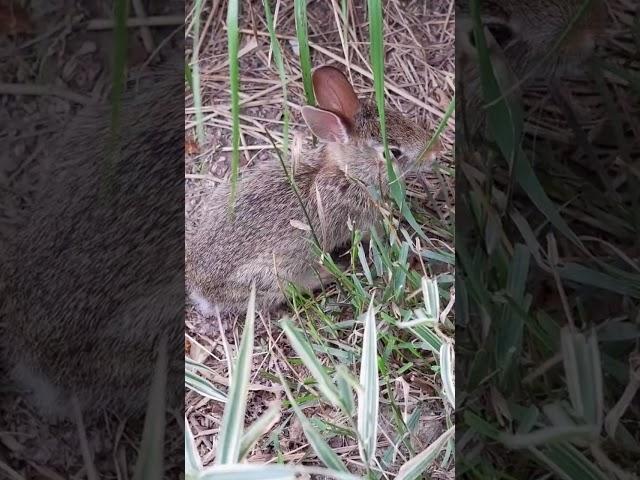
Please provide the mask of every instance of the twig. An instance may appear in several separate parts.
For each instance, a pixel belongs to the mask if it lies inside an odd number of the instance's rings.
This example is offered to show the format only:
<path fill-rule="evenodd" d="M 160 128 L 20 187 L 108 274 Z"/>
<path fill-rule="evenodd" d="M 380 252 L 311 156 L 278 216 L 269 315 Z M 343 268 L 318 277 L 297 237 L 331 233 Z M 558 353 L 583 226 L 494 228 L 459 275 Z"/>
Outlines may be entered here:
<path fill-rule="evenodd" d="M 152 34 L 148 26 L 144 25 L 141 25 L 140 31 L 144 46 L 148 53 L 153 52 L 154 48 L 154 43 Z M 144 18 L 148 18 L 143 4 L 141 0 L 132 0 L 133 7 L 137 17 L 142 19 Z"/>
<path fill-rule="evenodd" d="M 84 105 L 94 103 L 94 99 L 57 86 L 47 85 L 24 84 L 0 83 L 0 94 L 17 96 L 21 95 L 32 96 L 56 96 L 77 103 Z"/>

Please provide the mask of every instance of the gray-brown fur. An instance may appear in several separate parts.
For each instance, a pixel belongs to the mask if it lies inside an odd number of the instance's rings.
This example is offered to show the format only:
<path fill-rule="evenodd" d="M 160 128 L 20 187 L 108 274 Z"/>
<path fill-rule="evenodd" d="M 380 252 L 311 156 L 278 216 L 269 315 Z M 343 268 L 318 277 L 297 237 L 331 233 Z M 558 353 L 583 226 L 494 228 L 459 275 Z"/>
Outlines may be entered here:
<path fill-rule="evenodd" d="M 14 372 L 14 378 L 35 394 L 34 400 L 44 412 L 56 416 L 68 416 L 71 395 L 76 395 L 82 408 L 91 413 L 107 407 L 121 414 L 142 414 L 146 406 L 159 337 L 167 336 L 170 360 L 182 358 L 184 289 L 182 261 L 183 237 L 183 134 L 174 127 L 182 123 L 182 99 L 183 71 L 176 68 L 159 73 L 153 87 L 137 95 L 127 95 L 123 101 L 120 158 L 114 163 L 113 192 L 105 203 L 99 196 L 109 149 L 111 116 L 109 104 L 89 107 L 68 125 L 58 148 L 52 152 L 53 168 L 46 175 L 46 184 L 26 226 L 16 237 L 6 269 L 9 275 L 2 293 L 0 351 L 3 360 Z M 180 364 L 170 364 L 168 385 L 180 387 L 183 373 Z M 170 405 L 180 406 L 182 387 L 168 392 Z"/>
<path fill-rule="evenodd" d="M 233 218 L 228 214 L 229 184 L 218 187 L 206 201 L 204 218 L 198 231 L 187 240 L 186 259 L 186 280 L 189 293 L 202 297 L 222 311 L 239 313 L 246 309 L 251 282 L 256 281 L 258 309 L 269 309 L 284 303 L 282 279 L 310 290 L 317 289 L 328 276 L 322 270 L 313 251 L 311 233 L 300 226 L 309 223 L 277 159 L 272 159 L 245 172 L 240 179 Z M 349 140 L 345 143 L 328 143 L 304 154 L 301 163 L 295 167 L 295 181 L 313 229 L 324 251 L 331 252 L 349 244 L 352 234 L 348 226 L 349 219 L 355 228 L 367 232 L 378 219 L 379 211 L 369 189 L 381 186 L 384 192 L 387 184 L 386 167 L 380 152 L 380 129 L 375 106 L 361 102 L 357 113 L 349 123 Z M 403 157 L 397 164 L 401 173 L 414 167 L 416 157 L 428 140 L 427 131 L 398 112 L 390 110 L 387 114 L 389 144 L 403 149 Z M 419 167 L 428 168 L 430 162 Z"/>

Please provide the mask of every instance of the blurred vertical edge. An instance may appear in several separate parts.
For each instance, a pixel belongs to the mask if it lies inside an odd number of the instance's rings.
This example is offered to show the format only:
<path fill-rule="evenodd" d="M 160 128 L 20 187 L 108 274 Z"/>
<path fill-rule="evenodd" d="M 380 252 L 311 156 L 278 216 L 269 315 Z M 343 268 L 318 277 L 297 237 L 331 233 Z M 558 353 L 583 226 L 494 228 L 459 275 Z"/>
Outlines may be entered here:
<path fill-rule="evenodd" d="M 640 176 L 637 169 L 640 159 L 640 72 L 638 32 L 639 4 L 623 0 L 509 1 L 483 0 L 456 0 L 456 206 L 456 400 L 456 476 L 465 479 L 598 478 L 637 478 L 640 447 L 639 411 L 640 369 L 640 267 Z"/>
<path fill-rule="evenodd" d="M 178 478 L 183 469 L 184 352 L 184 2 L 129 2 L 94 0 L 62 10 L 51 4 L 2 3 L 0 14 L 14 20 L 0 42 L 2 57 L 0 99 L 0 287 L 0 478 L 23 478 L 55 474 L 67 478 L 82 472 L 89 478 Z M 123 74 L 121 92 L 113 78 L 120 70 Z M 136 27 L 118 22 L 123 20 L 139 17 Z"/>

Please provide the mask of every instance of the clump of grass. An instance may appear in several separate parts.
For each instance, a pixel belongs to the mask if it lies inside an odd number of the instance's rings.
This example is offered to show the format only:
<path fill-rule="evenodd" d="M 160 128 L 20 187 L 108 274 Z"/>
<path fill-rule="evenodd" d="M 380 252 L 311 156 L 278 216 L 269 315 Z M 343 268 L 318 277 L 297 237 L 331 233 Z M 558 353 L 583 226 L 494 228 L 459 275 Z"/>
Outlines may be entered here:
<path fill-rule="evenodd" d="M 636 478 L 640 441 L 633 428 L 639 417 L 630 405 L 627 392 L 636 390 L 638 336 L 636 331 L 638 301 L 638 271 L 630 257 L 637 242 L 628 214 L 635 188 L 625 181 L 612 186 L 619 169 L 616 158 L 624 158 L 629 145 L 616 134 L 617 144 L 603 148 L 595 135 L 576 131 L 590 128 L 588 122 L 578 123 L 578 117 L 569 105 L 559 105 L 559 118 L 567 119 L 555 128 L 573 131 L 575 145 L 557 144 L 558 131 L 538 131 L 535 140 L 527 135 L 530 122 L 536 121 L 526 95 L 517 103 L 507 100 L 512 84 L 499 82 L 485 46 L 477 2 L 472 2 L 475 19 L 475 36 L 492 140 L 460 151 L 462 175 L 458 187 L 460 232 L 457 239 L 458 279 L 458 353 L 459 450 L 457 472 L 463 478 L 535 478 L 547 476 L 569 479 Z M 593 109 L 599 103 L 602 111 L 621 109 L 626 93 L 605 85 L 600 71 L 593 72 L 574 86 Z M 613 116 L 612 130 L 619 132 L 629 128 L 622 119 Z M 608 167 L 594 176 L 597 166 L 587 161 L 587 155 Z M 618 36 L 632 38 L 628 28 L 618 24 Z M 623 62 L 627 52 L 609 56 Z M 543 118 L 548 124 L 557 119 Z M 630 83 L 621 89 L 633 89 Z M 631 228 L 613 228 L 624 224 Z"/>

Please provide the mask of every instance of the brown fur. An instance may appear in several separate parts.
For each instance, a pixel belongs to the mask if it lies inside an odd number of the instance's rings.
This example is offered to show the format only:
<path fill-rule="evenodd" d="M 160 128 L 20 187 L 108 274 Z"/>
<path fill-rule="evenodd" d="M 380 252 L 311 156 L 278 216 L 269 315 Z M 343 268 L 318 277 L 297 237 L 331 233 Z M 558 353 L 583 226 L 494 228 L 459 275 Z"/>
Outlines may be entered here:
<path fill-rule="evenodd" d="M 322 271 L 313 252 L 311 233 L 298 227 L 300 223 L 309 224 L 302 208 L 290 186 L 277 159 L 274 158 L 244 173 L 239 183 L 234 218 L 230 217 L 227 211 L 230 188 L 228 184 L 217 188 L 206 201 L 207 209 L 201 226 L 192 238 L 187 239 L 186 260 L 186 283 L 188 291 L 206 299 L 224 312 L 243 312 L 246 308 L 251 281 L 256 281 L 258 309 L 271 309 L 283 303 L 282 280 L 289 281 L 309 290 L 319 288 L 328 275 Z M 360 102 L 358 112 L 350 120 L 347 113 L 341 111 L 349 125 L 349 141 L 345 143 L 328 143 L 303 155 L 303 160 L 295 172 L 295 181 L 311 223 L 324 251 L 331 252 L 348 245 L 352 235 L 348 227 L 348 219 L 358 229 L 366 233 L 378 219 L 379 212 L 368 188 L 382 186 L 384 192 L 387 184 L 386 167 L 380 153 L 380 129 L 375 106 Z M 415 159 L 429 138 L 425 130 L 398 112 L 389 109 L 387 119 L 389 144 L 400 147 L 405 155 L 397 164 L 401 174 L 415 167 Z M 339 113 L 340 105 L 352 105 L 351 99 L 336 99 L 333 87 L 330 98 L 332 111 Z M 324 87 L 317 74 L 314 79 L 315 89 Z M 329 82 L 342 75 L 332 69 Z M 428 163 L 419 168 L 429 168 Z"/>

